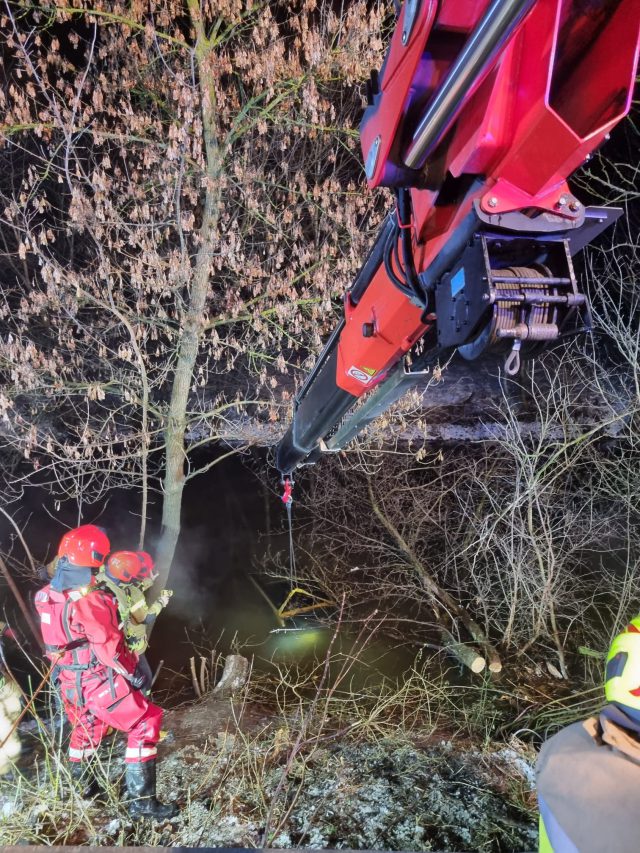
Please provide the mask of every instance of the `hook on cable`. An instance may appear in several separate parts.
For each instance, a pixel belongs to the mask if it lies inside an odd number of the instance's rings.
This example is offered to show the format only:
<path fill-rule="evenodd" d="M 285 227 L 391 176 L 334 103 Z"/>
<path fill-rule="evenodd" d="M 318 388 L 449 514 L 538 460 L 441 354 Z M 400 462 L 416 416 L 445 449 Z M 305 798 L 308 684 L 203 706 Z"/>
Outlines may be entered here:
<path fill-rule="evenodd" d="M 287 506 L 291 505 L 293 501 L 292 494 L 292 490 L 294 485 L 294 481 L 290 477 L 286 476 L 287 477 L 283 477 L 282 482 L 284 489 L 283 493 L 281 497 L 282 502 Z"/>

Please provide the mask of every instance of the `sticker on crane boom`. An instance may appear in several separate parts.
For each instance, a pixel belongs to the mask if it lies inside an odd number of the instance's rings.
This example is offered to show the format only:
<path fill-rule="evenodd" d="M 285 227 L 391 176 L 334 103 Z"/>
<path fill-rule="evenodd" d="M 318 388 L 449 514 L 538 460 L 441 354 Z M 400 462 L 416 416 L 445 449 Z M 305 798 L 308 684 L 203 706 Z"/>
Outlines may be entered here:
<path fill-rule="evenodd" d="M 355 379 L 359 382 L 366 385 L 372 380 L 376 373 L 376 370 L 371 368 L 360 368 L 353 366 L 347 371 L 347 375 Z"/>
<path fill-rule="evenodd" d="M 464 289 L 465 285 L 465 272 L 464 267 L 462 267 L 452 276 L 450 284 L 451 290 L 451 296 L 455 297 Z"/>

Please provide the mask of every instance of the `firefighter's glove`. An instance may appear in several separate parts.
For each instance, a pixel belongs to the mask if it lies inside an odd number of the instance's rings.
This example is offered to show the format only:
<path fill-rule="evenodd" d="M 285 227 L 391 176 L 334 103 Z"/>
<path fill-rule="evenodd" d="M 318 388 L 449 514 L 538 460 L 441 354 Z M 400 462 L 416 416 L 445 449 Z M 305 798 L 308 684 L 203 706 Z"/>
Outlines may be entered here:
<path fill-rule="evenodd" d="M 168 589 L 163 589 L 160 594 L 157 600 L 158 604 L 160 604 L 163 608 L 167 606 L 172 595 L 173 595 L 173 591 Z"/>
<path fill-rule="evenodd" d="M 144 676 L 141 675 L 137 676 L 133 676 L 129 679 L 131 685 L 134 689 L 138 690 L 142 689 L 145 684 L 145 680 Z"/>
<path fill-rule="evenodd" d="M 145 686 L 146 680 L 145 676 L 140 670 L 137 666 L 133 674 L 128 677 L 129 682 L 134 689 L 141 689 Z"/>

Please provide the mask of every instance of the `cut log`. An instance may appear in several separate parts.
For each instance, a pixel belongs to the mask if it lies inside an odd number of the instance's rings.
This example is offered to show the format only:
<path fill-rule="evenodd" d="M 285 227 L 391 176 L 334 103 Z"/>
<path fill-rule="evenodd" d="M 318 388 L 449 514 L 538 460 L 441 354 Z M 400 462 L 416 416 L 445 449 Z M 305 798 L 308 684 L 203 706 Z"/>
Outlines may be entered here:
<path fill-rule="evenodd" d="M 486 665 L 486 660 L 474 646 L 458 642 L 446 629 L 441 628 L 441 634 L 444 650 L 455 658 L 474 673 L 477 674 L 483 671 Z"/>
<path fill-rule="evenodd" d="M 491 673 L 497 674 L 501 672 L 503 667 L 502 663 L 499 657 L 495 656 L 490 656 L 488 668 Z"/>

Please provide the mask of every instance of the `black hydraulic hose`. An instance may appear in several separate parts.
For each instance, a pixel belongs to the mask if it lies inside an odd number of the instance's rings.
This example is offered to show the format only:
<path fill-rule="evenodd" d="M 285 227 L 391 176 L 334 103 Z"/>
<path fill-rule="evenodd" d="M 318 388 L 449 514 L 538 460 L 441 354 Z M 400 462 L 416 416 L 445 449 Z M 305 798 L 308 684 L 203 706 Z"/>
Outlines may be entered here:
<path fill-rule="evenodd" d="M 420 274 L 421 285 L 424 293 L 432 292 L 443 275 L 452 268 L 459 258 L 467 245 L 473 237 L 481 223 L 473 209 L 470 213 L 466 216 L 449 237 L 446 243 L 425 271 Z"/>
<path fill-rule="evenodd" d="M 401 240 L 403 256 L 403 266 L 406 281 L 413 295 L 423 307 L 426 307 L 426 297 L 419 281 L 415 267 L 413 254 L 412 237 L 411 197 L 408 189 L 404 188 L 397 191 L 397 198 L 399 225 L 401 232 Z"/>
<path fill-rule="evenodd" d="M 384 255 L 384 264 L 387 275 L 394 285 L 406 295 L 412 297 L 412 293 L 403 280 L 398 277 L 394 269 L 393 262 L 395 259 L 397 268 L 400 268 L 400 263 L 397 255 L 398 231 L 397 224 L 388 236 L 385 246 Z"/>
<path fill-rule="evenodd" d="M 394 240 L 391 249 L 391 257 L 395 265 L 394 269 L 400 270 L 400 280 L 405 288 L 408 290 L 406 283 L 406 276 L 403 264 L 400 256 L 399 241 L 400 235 L 399 226 L 394 233 Z"/>

